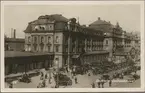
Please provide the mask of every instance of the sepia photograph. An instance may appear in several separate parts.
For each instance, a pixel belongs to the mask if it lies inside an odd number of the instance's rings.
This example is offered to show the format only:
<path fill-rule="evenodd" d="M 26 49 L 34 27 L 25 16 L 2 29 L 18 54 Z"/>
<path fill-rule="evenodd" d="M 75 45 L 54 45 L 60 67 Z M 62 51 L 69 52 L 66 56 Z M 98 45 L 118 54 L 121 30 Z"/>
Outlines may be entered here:
<path fill-rule="evenodd" d="M 20 2 L 21 1 L 6 1 L 8 2 L 3 1 L 1 8 L 1 77 L 1 86 L 3 91 L 29 91 L 27 90 L 36 91 L 55 91 L 61 89 L 61 91 L 83 91 L 81 92 L 94 91 L 98 92 L 101 91 L 127 91 L 144 90 L 144 21 L 144 6 L 143 1 L 135 2 L 131 1 L 127 2 L 121 1 L 117 2 L 113 1 L 108 2 L 94 1 L 75 1 L 77 2 L 69 1 L 32 1 L 28 2 L 24 1 Z"/>

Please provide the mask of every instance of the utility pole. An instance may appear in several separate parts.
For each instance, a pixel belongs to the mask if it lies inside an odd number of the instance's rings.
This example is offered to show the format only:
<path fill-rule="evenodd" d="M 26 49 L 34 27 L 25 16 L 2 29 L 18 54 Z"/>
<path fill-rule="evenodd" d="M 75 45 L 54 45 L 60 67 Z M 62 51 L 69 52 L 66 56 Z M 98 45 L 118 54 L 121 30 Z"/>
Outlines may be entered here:
<path fill-rule="evenodd" d="M 68 58 L 67 69 L 71 68 L 70 67 L 69 64 L 70 66 L 70 50 L 71 48 L 70 47 L 71 41 L 70 37 L 71 39 L 70 32 L 71 28 L 70 30 L 70 24 L 68 24 Z"/>

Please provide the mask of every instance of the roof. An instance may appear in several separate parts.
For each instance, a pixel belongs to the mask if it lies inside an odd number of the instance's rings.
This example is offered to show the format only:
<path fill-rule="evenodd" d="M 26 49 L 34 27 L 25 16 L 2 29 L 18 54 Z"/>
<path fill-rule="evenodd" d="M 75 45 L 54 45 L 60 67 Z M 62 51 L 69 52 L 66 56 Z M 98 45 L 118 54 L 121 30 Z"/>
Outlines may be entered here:
<path fill-rule="evenodd" d="M 23 32 L 27 32 L 25 33 L 30 32 L 32 31 L 32 29 L 31 24 L 28 24 L 28 25 L 25 31 Z"/>
<path fill-rule="evenodd" d="M 54 22 L 54 21 L 57 22 L 68 22 L 68 19 L 63 16 L 59 14 L 54 14 L 50 15 L 46 15 L 42 16 L 44 15 L 38 17 L 38 19 L 30 22 L 29 23 L 25 31 L 23 32 L 27 32 L 25 33 L 30 32 L 32 31 L 31 23 L 32 24 L 45 24 L 49 22 L 49 21 Z M 40 20 L 43 19 L 45 20 Z"/>
<path fill-rule="evenodd" d="M 100 50 L 102 51 L 97 51 L 87 52 L 83 55 L 88 55 L 95 54 L 99 54 L 110 53 L 104 50 Z"/>
<path fill-rule="evenodd" d="M 46 19 L 51 20 L 60 21 L 67 22 L 69 20 L 60 14 L 53 14 L 51 15 L 40 16 L 38 19 Z"/>
<path fill-rule="evenodd" d="M 45 55 L 50 55 L 52 54 L 46 53 L 37 53 L 39 52 L 35 53 L 29 52 L 23 51 L 25 52 L 21 51 L 5 51 L 5 56 L 6 58 L 11 57 L 22 57 L 26 56 L 24 57 L 28 56 L 32 56 Z"/>
<path fill-rule="evenodd" d="M 89 28 L 92 28 L 96 30 L 102 30 L 104 32 L 112 32 L 112 28 L 114 28 L 114 25 L 113 25 L 109 22 L 103 20 L 102 21 L 99 17 L 98 20 L 94 22 L 89 25 Z"/>
<path fill-rule="evenodd" d="M 8 42 L 25 42 L 25 39 L 21 38 L 5 38 L 5 41 Z"/>
<path fill-rule="evenodd" d="M 109 25 L 110 25 L 110 23 L 103 20 L 98 20 L 94 22 L 89 25 L 106 25 L 104 24 Z"/>

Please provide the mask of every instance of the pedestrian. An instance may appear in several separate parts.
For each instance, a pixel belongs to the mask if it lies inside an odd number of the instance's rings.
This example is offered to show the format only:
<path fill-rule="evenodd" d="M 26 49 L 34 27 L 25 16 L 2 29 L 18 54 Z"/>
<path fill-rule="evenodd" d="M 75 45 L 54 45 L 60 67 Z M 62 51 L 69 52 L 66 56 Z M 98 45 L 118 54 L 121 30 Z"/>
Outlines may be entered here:
<path fill-rule="evenodd" d="M 52 82 L 52 77 L 49 77 L 49 84 L 53 83 Z"/>
<path fill-rule="evenodd" d="M 103 89 L 104 87 L 104 83 L 106 82 L 103 81 L 101 83 Z"/>
<path fill-rule="evenodd" d="M 42 83 L 43 87 L 46 87 L 46 81 L 44 79 Z"/>
<path fill-rule="evenodd" d="M 45 78 L 46 80 L 48 76 L 46 75 L 48 74 L 45 74 Z"/>
<path fill-rule="evenodd" d="M 75 84 L 77 84 L 78 83 L 77 78 L 76 76 L 75 78 Z"/>
<path fill-rule="evenodd" d="M 89 71 L 88 76 L 91 76 Z"/>
<path fill-rule="evenodd" d="M 98 83 L 98 88 L 100 88 L 100 80 Z"/>
<path fill-rule="evenodd" d="M 13 84 L 11 83 L 10 82 L 9 88 L 13 88 Z"/>
<path fill-rule="evenodd" d="M 110 88 L 112 84 L 112 80 L 110 78 L 109 82 L 109 86 Z"/>
<path fill-rule="evenodd" d="M 95 89 L 95 83 L 94 82 L 91 84 L 93 89 L 94 87 Z"/>

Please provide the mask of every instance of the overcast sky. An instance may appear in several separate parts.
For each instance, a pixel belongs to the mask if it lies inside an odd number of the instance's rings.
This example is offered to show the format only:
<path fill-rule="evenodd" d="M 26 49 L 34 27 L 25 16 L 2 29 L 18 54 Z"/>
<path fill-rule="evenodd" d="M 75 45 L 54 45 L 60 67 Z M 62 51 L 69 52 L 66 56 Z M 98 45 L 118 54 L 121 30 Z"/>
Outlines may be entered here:
<path fill-rule="evenodd" d="M 138 5 L 50 5 L 52 6 L 48 5 L 43 6 L 41 5 L 20 5 L 15 6 L 9 5 L 10 6 L 5 6 L 4 11 L 4 24 L 5 34 L 9 37 L 11 37 L 11 28 L 15 28 L 17 32 L 17 37 L 22 38 L 24 37 L 24 32 L 23 32 L 26 28 L 28 24 L 28 22 L 35 20 L 41 15 L 60 14 L 62 14 L 64 17 L 69 18 L 75 17 L 77 18 L 79 17 L 80 24 L 86 24 L 86 25 L 90 24 L 98 19 L 98 17 L 101 17 L 102 20 L 110 21 L 112 24 L 116 24 L 117 20 L 118 21 L 121 27 L 125 30 L 129 32 L 134 31 L 140 31 L 140 6 Z"/>

